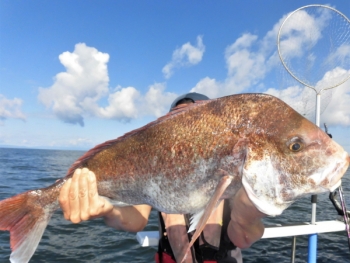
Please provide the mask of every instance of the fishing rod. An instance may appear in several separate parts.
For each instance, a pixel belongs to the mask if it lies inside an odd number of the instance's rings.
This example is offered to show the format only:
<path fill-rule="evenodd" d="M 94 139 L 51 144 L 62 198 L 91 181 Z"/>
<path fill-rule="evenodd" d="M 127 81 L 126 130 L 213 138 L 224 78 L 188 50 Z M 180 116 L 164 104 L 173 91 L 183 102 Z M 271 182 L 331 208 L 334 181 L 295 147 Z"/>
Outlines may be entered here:
<path fill-rule="evenodd" d="M 350 249 L 350 234 L 349 223 L 349 219 L 348 212 L 346 208 L 345 200 L 342 188 L 342 187 L 340 184 L 338 191 L 339 189 L 339 194 L 341 202 L 342 209 L 343 211 L 344 222 L 346 226 L 346 229 L 348 237 L 348 241 L 349 251 Z"/>
<path fill-rule="evenodd" d="M 330 193 L 329 198 L 337 211 L 339 216 L 340 215 L 343 216 L 347 234 L 348 238 L 348 242 L 349 250 L 350 252 L 350 236 L 349 219 L 350 211 L 349 211 L 346 209 L 345 198 L 342 188 L 341 184 L 338 189 L 339 194 L 341 202 L 341 207 L 335 197 L 337 193 L 336 191 Z M 332 137 L 332 136 L 329 132 L 328 134 L 328 129 L 326 123 L 324 123 L 325 132 L 331 139 Z"/>
<path fill-rule="evenodd" d="M 344 214 L 344 212 L 342 208 L 341 203 L 340 205 L 337 199 L 336 200 L 337 191 L 336 191 L 329 193 L 329 198 L 337 212 L 339 216 L 343 216 Z M 346 212 L 348 217 L 350 218 L 350 211 L 347 210 Z"/>

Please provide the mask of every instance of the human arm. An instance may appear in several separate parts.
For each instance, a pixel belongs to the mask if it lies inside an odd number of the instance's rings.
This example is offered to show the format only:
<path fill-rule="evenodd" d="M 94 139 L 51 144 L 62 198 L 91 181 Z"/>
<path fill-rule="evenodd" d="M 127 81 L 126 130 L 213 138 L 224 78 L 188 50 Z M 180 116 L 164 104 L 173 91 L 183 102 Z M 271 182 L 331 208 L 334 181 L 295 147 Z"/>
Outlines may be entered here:
<path fill-rule="evenodd" d="M 255 242 L 261 238 L 264 232 L 264 226 L 261 219 L 267 216 L 258 210 L 250 200 L 246 192 L 243 187 L 236 193 L 236 194 L 231 202 L 231 220 L 227 229 L 228 235 L 230 239 L 237 247 L 242 248 L 248 248 Z"/>
<path fill-rule="evenodd" d="M 146 225 L 147 225 L 149 216 L 151 211 L 152 207 L 148 205 L 136 205 L 134 206 L 120 207 L 116 207 L 108 214 L 104 216 L 104 220 L 107 225 L 116 229 L 131 232 L 137 232 L 143 230 Z"/>
<path fill-rule="evenodd" d="M 172 250 L 174 256 L 176 260 L 176 262 L 180 262 L 181 259 L 183 259 L 189 242 L 186 224 L 185 220 L 184 215 L 180 214 L 171 214 L 161 213 L 165 226 L 166 230 L 166 234 Z M 183 262 L 186 263 L 191 263 L 193 262 L 191 253 L 189 253 L 186 258 Z"/>
<path fill-rule="evenodd" d="M 120 230 L 135 232 L 142 230 L 148 222 L 148 218 L 151 210 L 151 207 L 147 205 L 140 205 L 124 207 L 115 207 L 105 198 L 98 195 L 96 177 L 94 173 L 86 168 L 81 169 L 77 169 L 71 178 L 63 185 L 61 190 L 60 190 L 59 203 L 63 211 L 65 219 L 66 219 L 74 223 L 78 223 L 95 218 L 103 217 L 107 225 Z"/>

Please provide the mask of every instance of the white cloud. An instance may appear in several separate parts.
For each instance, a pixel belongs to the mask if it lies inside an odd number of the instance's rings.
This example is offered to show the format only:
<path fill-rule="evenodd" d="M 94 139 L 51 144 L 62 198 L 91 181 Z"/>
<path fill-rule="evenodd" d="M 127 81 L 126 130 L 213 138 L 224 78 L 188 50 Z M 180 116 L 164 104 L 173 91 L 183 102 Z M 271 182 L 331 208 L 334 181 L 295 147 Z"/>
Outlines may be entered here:
<path fill-rule="evenodd" d="M 326 111 L 323 114 L 321 118 L 322 121 L 328 123 L 326 124 L 333 125 L 350 126 L 350 79 L 343 84 L 337 87 L 332 90 L 332 99 L 329 104 Z M 337 80 L 342 75 L 341 79 L 344 79 L 344 75 L 350 76 L 350 70 L 346 71 L 343 69 L 337 67 L 332 71 L 326 73 L 323 80 L 319 82 L 325 81 L 327 83 L 331 82 L 327 79 Z M 323 96 L 323 93 L 320 94 Z"/>
<path fill-rule="evenodd" d="M 25 120 L 26 118 L 25 114 L 23 113 L 21 109 L 22 103 L 23 103 L 21 99 L 17 98 L 12 99 L 12 100 L 5 97 L 4 95 L 0 94 L 0 121 L 3 121 L 10 118 Z"/>
<path fill-rule="evenodd" d="M 149 89 L 144 98 L 144 102 L 145 112 L 146 112 L 151 115 L 158 117 L 162 116 L 164 113 L 169 111 L 170 107 L 171 104 L 178 95 L 174 93 L 169 92 L 165 92 L 166 86 L 164 83 L 155 83 L 149 87 Z"/>
<path fill-rule="evenodd" d="M 56 74 L 54 84 L 48 88 L 39 88 L 39 93 L 38 98 L 40 102 L 51 108 L 56 116 L 65 122 L 70 123 L 84 125 L 83 116 L 85 112 L 85 108 L 88 103 L 95 104 L 101 98 L 108 93 L 108 83 L 109 81 L 107 69 L 107 64 L 109 59 L 109 55 L 98 51 L 97 49 L 86 46 L 83 42 L 75 45 L 73 53 L 66 51 L 59 56 L 60 61 L 65 67 L 67 71 Z"/>
<path fill-rule="evenodd" d="M 262 48 L 261 42 L 258 42 L 258 36 L 247 33 L 245 33 L 232 44 L 227 47 L 225 51 L 225 57 L 227 68 L 227 78 L 222 82 L 217 81 L 209 77 L 206 77 L 199 81 L 191 91 L 196 92 L 200 92 L 205 94 L 212 98 L 242 92 L 253 85 L 255 85 L 264 78 L 266 74 L 270 69 L 270 63 L 266 60 L 271 60 L 271 53 Z"/>
<path fill-rule="evenodd" d="M 349 60 L 350 56 L 349 49 L 350 45 L 349 38 L 346 34 L 347 28 L 343 27 L 345 22 L 339 16 L 335 16 L 331 10 L 324 8 L 315 7 L 302 10 L 294 13 L 286 20 L 281 29 L 279 50 L 284 63 L 296 78 L 309 86 L 315 87 L 317 82 L 324 77 L 325 73 L 331 71 L 336 67 L 349 68 L 350 64 Z"/>
<path fill-rule="evenodd" d="M 284 23 L 280 33 L 280 50 L 284 58 L 291 59 L 297 57 L 305 56 L 305 53 L 309 51 L 312 47 L 316 45 L 319 40 L 323 37 L 322 30 L 328 25 L 328 21 L 332 18 L 332 16 L 329 10 L 324 8 L 320 8 L 310 9 L 309 7 L 308 12 L 302 9 L 288 17 L 288 18 Z"/>
<path fill-rule="evenodd" d="M 320 92 L 321 88 L 316 88 L 320 94 L 321 101 L 320 105 L 321 117 L 320 124 L 326 123 L 330 126 L 350 126 L 350 81 L 348 81 L 343 84 L 332 89 L 324 90 Z M 314 122 L 316 113 L 316 91 L 310 88 L 303 86 L 299 83 L 295 82 L 296 84 L 283 89 L 279 89 L 271 88 L 265 91 L 265 93 L 281 98 L 284 101 L 291 106 L 301 114 L 310 120 Z M 340 77 L 345 75 L 349 76 L 350 72 L 338 67 L 333 70 L 326 73 L 322 79 L 318 83 L 319 86 L 324 87 L 329 87 L 329 83 L 332 83 Z"/>
<path fill-rule="evenodd" d="M 313 121 L 315 120 L 315 113 L 316 95 L 315 91 L 302 85 L 291 77 L 283 67 L 284 73 L 277 73 L 283 75 L 282 83 L 276 83 L 276 73 L 282 67 L 277 53 L 276 40 L 279 29 L 286 16 L 283 16 L 261 40 L 255 34 L 245 33 L 225 49 L 225 57 L 227 68 L 227 77 L 222 82 L 208 76 L 202 79 L 190 91 L 203 93 L 212 98 L 238 93 L 255 91 L 259 88 L 261 92 L 270 94 L 281 98 L 306 117 Z M 304 56 L 310 68 L 316 60 L 316 55 L 323 55 L 322 60 L 333 62 L 321 68 L 318 64 L 317 78 L 314 83 L 316 89 L 320 90 L 344 79 L 350 73 L 349 60 L 345 59 L 350 57 L 349 43 L 342 44 L 330 51 L 328 58 L 326 52 L 319 54 L 310 53 L 306 55 L 307 50 L 305 46 L 309 47 L 315 45 L 323 39 L 322 31 L 330 17 L 328 12 L 322 12 L 310 15 L 303 11 L 299 14 L 302 19 L 287 24 L 281 40 L 284 51 L 284 55 L 295 58 Z M 321 113 L 327 108 L 320 120 L 330 125 L 337 125 L 350 126 L 350 81 L 347 82 L 333 90 L 322 91 L 321 100 Z M 345 69 L 340 67 L 345 65 Z M 274 87 L 270 87 L 272 82 Z"/>
<path fill-rule="evenodd" d="M 349 67 L 350 61 L 350 43 L 343 43 L 332 52 L 329 55 L 324 62 L 332 65 L 338 65 L 345 68 Z"/>
<path fill-rule="evenodd" d="M 177 95 L 166 91 L 166 83 L 156 83 L 148 87 L 148 91 L 143 94 L 134 87 L 118 87 L 112 90 L 108 86 L 109 81 L 107 67 L 109 55 L 84 44 L 76 44 L 74 52 L 65 52 L 59 56 L 61 62 L 66 68 L 66 72 L 62 72 L 56 75 L 54 84 L 48 88 L 39 88 L 39 100 L 52 109 L 56 116 L 65 122 L 83 125 L 85 116 L 89 116 L 126 121 L 147 115 L 160 116 L 168 111 L 171 103 Z M 227 70 L 227 77 L 222 81 L 208 76 L 203 78 L 193 87 L 191 91 L 203 93 L 212 98 L 243 92 L 266 92 L 280 97 L 309 119 L 314 120 L 315 101 L 309 98 L 315 98 L 315 92 L 294 81 L 294 85 L 288 82 L 276 83 L 276 76 L 274 70 L 281 67 L 277 51 L 276 43 L 277 33 L 286 16 L 283 16 L 262 38 L 250 33 L 245 33 L 225 49 L 225 58 Z M 283 33 L 282 45 L 289 56 L 305 56 L 305 44 L 313 45 L 322 39 L 322 29 L 329 18 L 326 14 L 320 13 L 314 16 L 301 12 L 303 23 L 298 22 L 286 25 L 286 29 Z M 169 78 L 173 73 L 174 69 L 199 63 L 202 59 L 205 49 L 202 38 L 198 35 L 196 47 L 187 42 L 173 52 L 172 59 L 163 69 L 164 77 Z M 340 87 L 336 88 L 337 92 L 324 117 L 328 124 L 349 125 L 349 111 L 348 106 L 349 93 L 348 82 Z M 344 70 L 339 66 L 334 68 L 324 67 L 324 72 L 316 78 L 315 86 L 319 89 L 328 83 L 343 76 L 348 69 Z M 350 56 L 349 45 L 345 44 L 338 47 L 327 57 L 328 61 L 349 61 L 340 59 Z M 321 108 L 326 108 L 333 92 L 324 91 L 322 97 Z M 317 54 L 308 53 L 306 58 L 309 65 L 316 64 Z M 102 100 L 108 104 L 104 107 L 100 106 Z M 307 34 L 311 29 L 313 33 L 312 38 Z"/>
<path fill-rule="evenodd" d="M 226 94 L 223 94 L 224 86 L 223 84 L 219 82 L 214 79 L 209 77 L 205 77 L 197 83 L 195 87 L 191 89 L 191 92 L 196 92 L 204 94 L 210 98 L 216 98 Z"/>
<path fill-rule="evenodd" d="M 158 117 L 167 112 L 168 108 L 172 101 L 177 95 L 173 93 L 165 92 L 165 84 L 156 83 L 150 86 L 148 91 L 143 95 L 134 87 L 118 87 L 112 90 L 108 87 L 109 81 L 107 66 L 109 55 L 101 52 L 94 48 L 81 43 L 76 45 L 73 52 L 64 52 L 59 57 L 60 61 L 65 67 L 67 71 L 56 74 L 54 85 L 48 88 L 39 88 L 39 93 L 38 98 L 43 104 L 52 109 L 54 114 L 61 120 L 68 123 L 77 124 L 84 126 L 84 118 L 87 116 L 117 120 L 126 122 L 133 119 L 146 115 L 152 115 Z M 100 106 L 102 99 L 107 99 L 107 106 L 103 107 Z M 191 57 L 191 61 L 196 60 Z"/>
<path fill-rule="evenodd" d="M 227 48 L 226 49 L 226 58 L 227 58 L 229 54 L 243 49 L 243 50 L 251 47 L 254 42 L 258 39 L 258 36 L 250 34 L 251 33 L 245 33 L 239 38 L 231 45 Z"/>
<path fill-rule="evenodd" d="M 164 75 L 167 79 L 171 77 L 175 68 L 179 68 L 181 67 L 194 65 L 199 63 L 202 59 L 205 49 L 205 47 L 203 43 L 202 36 L 197 36 L 197 45 L 195 46 L 192 45 L 188 42 L 184 44 L 179 48 L 174 51 L 172 55 L 172 60 L 167 64 L 163 67 L 162 71 Z"/>
<path fill-rule="evenodd" d="M 116 92 L 112 93 L 108 96 L 108 100 L 109 106 L 102 108 L 96 106 L 95 110 L 91 111 L 97 116 L 110 119 L 116 119 L 128 121 L 129 120 L 138 117 L 138 111 L 137 107 L 136 102 L 140 97 L 140 92 L 133 87 L 128 87 L 124 88 L 118 87 Z"/>
<path fill-rule="evenodd" d="M 334 87 L 338 86 L 341 82 L 342 83 L 348 79 L 350 75 L 350 68 L 349 71 L 348 71 L 340 67 L 335 67 L 335 68 L 331 70 L 326 72 L 321 80 L 318 81 L 315 86 L 316 90 L 320 91 L 323 89 Z"/>

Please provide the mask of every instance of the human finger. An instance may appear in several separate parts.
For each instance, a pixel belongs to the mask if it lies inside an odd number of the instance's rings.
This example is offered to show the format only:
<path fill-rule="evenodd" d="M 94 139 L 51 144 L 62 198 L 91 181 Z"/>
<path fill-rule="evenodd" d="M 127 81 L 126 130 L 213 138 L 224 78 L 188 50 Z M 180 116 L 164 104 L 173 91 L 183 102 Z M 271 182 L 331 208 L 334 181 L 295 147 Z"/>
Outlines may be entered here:
<path fill-rule="evenodd" d="M 69 191 L 69 195 L 70 215 L 70 220 L 74 223 L 78 223 L 81 221 L 80 217 L 80 213 L 79 194 L 79 180 L 81 173 L 81 169 L 77 169 L 74 173 L 72 179 Z"/>
<path fill-rule="evenodd" d="M 90 216 L 94 217 L 99 215 L 101 211 L 101 207 L 103 206 L 103 201 L 100 197 L 98 193 L 97 187 L 97 183 L 95 174 L 91 171 L 89 171 L 88 176 L 88 192 L 89 204 L 90 204 L 89 208 L 89 212 Z"/>
<path fill-rule="evenodd" d="M 60 191 L 59 199 L 59 203 L 61 208 L 63 212 L 64 218 L 69 221 L 70 217 L 69 192 L 71 184 L 71 178 L 69 178 L 63 185 Z"/>
<path fill-rule="evenodd" d="M 89 204 L 88 185 L 88 179 L 89 171 L 87 168 L 83 168 L 80 175 L 78 184 L 79 186 L 79 203 L 80 215 L 80 219 L 84 221 L 89 219 L 90 218 L 89 211 Z"/>

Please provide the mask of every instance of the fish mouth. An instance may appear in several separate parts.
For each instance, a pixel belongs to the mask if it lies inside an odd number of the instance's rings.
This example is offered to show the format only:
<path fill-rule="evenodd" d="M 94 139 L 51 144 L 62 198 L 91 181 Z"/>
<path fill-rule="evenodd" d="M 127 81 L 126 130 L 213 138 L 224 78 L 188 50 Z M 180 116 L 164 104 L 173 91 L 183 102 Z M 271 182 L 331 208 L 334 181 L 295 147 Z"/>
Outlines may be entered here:
<path fill-rule="evenodd" d="M 335 189 L 336 189 L 340 186 L 342 182 L 341 179 L 337 182 L 337 183 L 329 188 L 330 193 L 331 192 L 335 191 Z"/>
<path fill-rule="evenodd" d="M 341 185 L 341 179 L 347 170 L 349 166 L 350 157 L 345 151 L 345 162 L 337 163 L 333 171 L 332 175 L 333 175 L 331 180 L 330 183 L 331 187 L 329 187 L 329 190 L 332 192 Z"/>

